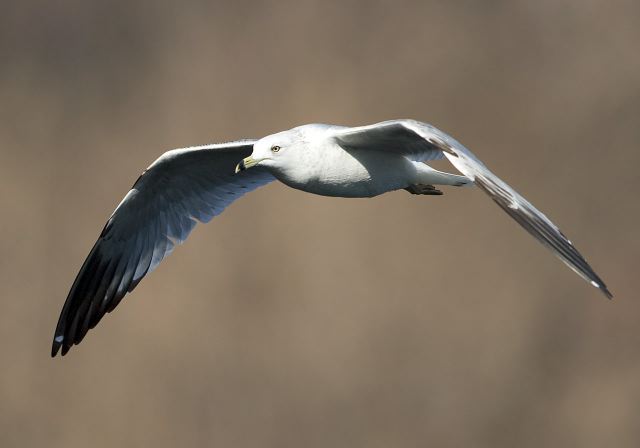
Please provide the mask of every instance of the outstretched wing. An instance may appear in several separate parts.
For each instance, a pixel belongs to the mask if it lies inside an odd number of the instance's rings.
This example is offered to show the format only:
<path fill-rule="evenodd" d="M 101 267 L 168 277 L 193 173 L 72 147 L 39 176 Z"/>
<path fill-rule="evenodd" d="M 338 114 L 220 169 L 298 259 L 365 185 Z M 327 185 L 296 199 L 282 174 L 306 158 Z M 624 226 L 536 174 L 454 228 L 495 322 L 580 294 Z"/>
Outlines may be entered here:
<path fill-rule="evenodd" d="M 453 138 L 431 125 L 413 120 L 393 120 L 367 126 L 341 129 L 335 132 L 334 137 L 337 143 L 346 149 L 362 149 L 392 151 L 411 157 L 421 153 L 437 152 L 445 155 L 459 171 L 474 181 L 476 185 L 486 193 L 504 210 L 526 230 L 539 241 L 551 249 L 553 253 L 584 279 L 603 292 L 609 298 L 613 297 L 603 282 L 573 245 L 547 217 L 486 167 L 473 153 Z"/>
<path fill-rule="evenodd" d="M 198 221 L 207 222 L 220 213 L 232 202 L 244 194 L 274 180 L 273 176 L 260 167 L 235 175 L 234 166 L 251 153 L 254 141 L 241 141 L 229 143 L 173 150 L 162 155 L 143 173 L 110 217 L 72 285 L 57 324 L 52 347 L 52 357 L 61 349 L 64 356 L 72 345 L 80 343 L 87 331 L 95 326 L 106 313 L 114 309 L 127 292 L 131 292 L 145 275 L 153 270 L 173 249 L 175 245 L 184 242 Z"/>

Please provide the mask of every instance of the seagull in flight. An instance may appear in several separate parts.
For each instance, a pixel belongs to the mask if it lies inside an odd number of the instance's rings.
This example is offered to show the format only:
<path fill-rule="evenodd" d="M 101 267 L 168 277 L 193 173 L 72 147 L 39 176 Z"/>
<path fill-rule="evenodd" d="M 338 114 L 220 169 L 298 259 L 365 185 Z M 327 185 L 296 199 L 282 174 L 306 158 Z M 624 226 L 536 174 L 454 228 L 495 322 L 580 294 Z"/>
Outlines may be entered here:
<path fill-rule="evenodd" d="M 579 275 L 611 299 L 611 294 L 604 283 L 574 246 L 548 218 L 492 172 L 469 150 L 450 136 L 431 125 L 410 119 L 400 119 L 364 126 L 350 127 L 322 124 L 309 124 L 254 140 L 246 140 L 171 150 L 161 156 L 146 169 L 111 215 L 77 275 L 64 304 L 55 331 L 51 353 L 65 355 L 73 345 L 80 343 L 90 328 L 94 328 L 105 314 L 114 310 L 121 300 L 179 244 L 183 243 L 198 222 L 208 222 L 241 196 L 277 179 L 292 188 L 319 195 L 349 198 L 371 197 L 401 189 L 417 195 L 443 195 L 436 186 L 454 186 L 475 185 L 483 191 L 520 225 Z M 441 172 L 430 167 L 424 162 L 445 157 L 462 175 Z"/>

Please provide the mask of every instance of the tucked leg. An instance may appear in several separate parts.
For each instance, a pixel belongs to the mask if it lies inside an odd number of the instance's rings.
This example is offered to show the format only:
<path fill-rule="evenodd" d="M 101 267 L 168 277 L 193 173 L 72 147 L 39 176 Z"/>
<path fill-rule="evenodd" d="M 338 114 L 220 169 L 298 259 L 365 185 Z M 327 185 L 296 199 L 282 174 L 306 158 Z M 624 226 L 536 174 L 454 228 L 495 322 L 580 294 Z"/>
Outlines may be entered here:
<path fill-rule="evenodd" d="M 419 195 L 443 195 L 443 192 L 437 189 L 433 185 L 425 184 L 413 184 L 408 187 L 403 190 L 405 190 L 412 194 Z"/>

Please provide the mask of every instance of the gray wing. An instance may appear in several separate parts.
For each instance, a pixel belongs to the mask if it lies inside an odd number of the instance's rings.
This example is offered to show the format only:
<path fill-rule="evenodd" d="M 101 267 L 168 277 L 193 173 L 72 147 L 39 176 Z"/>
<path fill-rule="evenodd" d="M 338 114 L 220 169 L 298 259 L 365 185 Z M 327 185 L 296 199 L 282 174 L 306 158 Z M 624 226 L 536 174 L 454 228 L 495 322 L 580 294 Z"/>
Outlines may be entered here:
<path fill-rule="evenodd" d="M 334 137 L 337 143 L 346 149 L 363 149 L 393 151 L 411 157 L 421 153 L 428 154 L 431 150 L 445 155 L 460 172 L 473 180 L 477 186 L 491 197 L 498 205 L 527 231 L 543 244 L 580 276 L 602 291 L 608 298 L 612 297 L 605 284 L 593 270 L 573 245 L 556 226 L 541 212 L 492 172 L 469 150 L 447 134 L 428 124 L 412 120 L 392 120 L 368 126 L 358 127 L 336 131 Z"/>
<path fill-rule="evenodd" d="M 145 275 L 153 270 L 173 249 L 175 245 L 184 242 L 198 221 L 207 222 L 220 213 L 231 203 L 242 195 L 274 180 L 273 176 L 260 167 L 235 175 L 234 170 L 237 163 L 251 153 L 254 141 L 242 141 L 230 143 L 180 149 L 166 152 L 143 173 L 110 217 L 72 285 L 57 324 L 52 347 L 52 357 L 62 348 L 62 356 L 75 344 L 80 343 L 87 331 L 95 326 L 106 313 L 114 309 L 127 292 L 131 292 Z"/>
<path fill-rule="evenodd" d="M 412 120 L 393 120 L 366 126 L 339 128 L 335 133 L 335 138 L 344 149 L 361 149 L 398 152 L 414 161 L 420 161 L 435 160 L 444 158 L 442 150 L 423 138 L 417 138 L 415 131 L 401 124 Z"/>

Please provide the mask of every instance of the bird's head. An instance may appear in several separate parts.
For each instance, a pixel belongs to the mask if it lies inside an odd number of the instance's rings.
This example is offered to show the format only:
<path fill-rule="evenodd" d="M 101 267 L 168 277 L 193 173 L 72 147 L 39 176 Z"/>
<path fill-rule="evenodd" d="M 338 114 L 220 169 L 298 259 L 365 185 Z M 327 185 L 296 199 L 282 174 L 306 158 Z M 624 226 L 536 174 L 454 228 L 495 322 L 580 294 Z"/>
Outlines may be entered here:
<path fill-rule="evenodd" d="M 296 166 L 300 162 L 301 150 L 304 143 L 299 137 L 297 133 L 292 130 L 270 135 L 259 140 L 254 144 L 252 154 L 244 159 L 236 166 L 235 173 L 257 166 L 261 166 L 266 168 L 275 175 L 286 172 L 288 168 Z"/>

